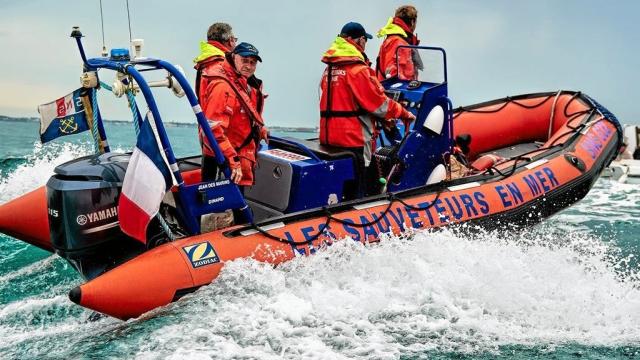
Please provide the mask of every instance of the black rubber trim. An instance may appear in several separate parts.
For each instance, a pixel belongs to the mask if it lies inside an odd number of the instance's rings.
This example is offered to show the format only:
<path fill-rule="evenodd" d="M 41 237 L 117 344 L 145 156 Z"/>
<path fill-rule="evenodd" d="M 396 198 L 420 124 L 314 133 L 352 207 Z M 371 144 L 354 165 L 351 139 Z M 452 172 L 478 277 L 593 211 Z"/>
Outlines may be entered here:
<path fill-rule="evenodd" d="M 194 286 L 196 287 L 192 287 L 180 289 L 176 290 L 172 299 L 172 302 L 174 302 L 186 295 L 194 292 L 202 286 Z"/>
<path fill-rule="evenodd" d="M 82 294 L 81 287 L 78 286 L 69 291 L 68 296 L 70 300 L 71 301 L 76 304 L 80 305 Z"/>
<path fill-rule="evenodd" d="M 367 115 L 369 113 L 365 110 L 360 108 L 361 109 L 349 111 L 344 111 L 328 110 L 320 111 L 320 116 L 323 117 L 327 118 L 340 117 L 354 117 Z"/>
<path fill-rule="evenodd" d="M 508 96 L 503 98 L 491 100 L 484 102 L 466 106 L 461 106 L 453 109 L 454 115 L 461 111 L 469 110 L 473 110 L 514 100 L 521 100 L 535 98 L 554 96 L 557 94 L 557 90 L 552 92 L 544 92 L 525 94 L 514 96 Z M 575 95 L 577 94 L 582 95 L 581 92 L 567 90 L 563 90 L 562 93 L 568 95 Z M 586 99 L 579 97 L 580 100 L 586 105 L 590 105 Z M 544 102 L 548 101 L 545 98 Z"/>

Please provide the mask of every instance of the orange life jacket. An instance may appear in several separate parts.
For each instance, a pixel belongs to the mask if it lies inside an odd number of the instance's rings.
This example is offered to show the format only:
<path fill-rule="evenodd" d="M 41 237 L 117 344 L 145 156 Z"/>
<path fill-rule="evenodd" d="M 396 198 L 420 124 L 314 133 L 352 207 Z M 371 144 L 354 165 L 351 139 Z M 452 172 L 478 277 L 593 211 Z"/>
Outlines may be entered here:
<path fill-rule="evenodd" d="M 321 60 L 328 65 L 321 79 L 320 117 L 320 143 L 341 147 L 364 147 L 365 164 L 368 165 L 374 148 L 377 132 L 375 124 L 376 118 L 390 123 L 394 118 L 407 117 L 407 111 L 398 103 L 388 98 L 365 57 L 356 44 L 339 36 Z M 327 79 L 331 78 L 330 84 Z"/>

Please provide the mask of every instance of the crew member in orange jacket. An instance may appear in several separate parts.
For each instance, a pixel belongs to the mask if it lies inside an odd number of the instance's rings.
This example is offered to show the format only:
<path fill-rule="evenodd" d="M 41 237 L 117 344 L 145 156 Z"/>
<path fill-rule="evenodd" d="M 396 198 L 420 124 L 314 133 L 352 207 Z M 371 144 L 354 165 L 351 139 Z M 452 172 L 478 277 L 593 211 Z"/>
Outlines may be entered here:
<path fill-rule="evenodd" d="M 320 143 L 352 150 L 358 159 L 357 169 L 359 173 L 359 192 L 368 195 L 377 192 L 374 166 L 369 166 L 375 146 L 377 136 L 376 119 L 383 122 L 386 127 L 395 127 L 395 119 L 399 118 L 407 122 L 415 120 L 414 115 L 385 95 L 383 87 L 377 79 L 364 52 L 367 40 L 372 38 L 360 23 L 350 22 L 343 26 L 340 34 L 323 56 L 322 60 L 327 66 L 321 81 L 320 116 Z M 330 75 L 331 82 L 326 81 Z"/>
<path fill-rule="evenodd" d="M 202 71 L 206 68 L 225 61 L 226 56 L 235 48 L 237 39 L 232 32 L 232 28 L 228 23 L 219 22 L 211 25 L 207 32 L 207 41 L 200 41 L 200 54 L 193 60 L 195 64 L 195 68 L 197 72 L 195 86 L 196 95 L 199 97 L 207 87 L 207 83 L 202 81 Z"/>
<path fill-rule="evenodd" d="M 231 180 L 241 186 L 253 185 L 254 180 L 254 167 L 256 160 L 256 154 L 260 140 L 267 138 L 267 131 L 261 116 L 264 99 L 262 91 L 262 81 L 258 79 L 254 75 L 258 62 L 262 61 L 258 51 L 253 45 L 244 42 L 237 45 L 226 61 L 219 62 L 215 65 L 204 68 L 202 72 L 202 83 L 208 86 L 203 90 L 200 102 L 206 118 L 225 158 L 231 169 Z M 218 168 L 214 153 L 206 139 L 201 131 L 200 136 L 203 153 L 202 175 L 203 180 L 214 180 L 217 176 Z"/>
<path fill-rule="evenodd" d="M 397 47 L 411 45 L 418 46 L 420 41 L 414 33 L 417 22 L 417 10 L 414 6 L 406 5 L 398 8 L 395 12 L 395 16 L 388 21 L 385 27 L 381 28 L 376 35 L 380 38 L 387 36 L 381 45 L 376 65 L 376 74 L 379 80 L 397 76 L 400 80 L 416 80 L 418 77 L 418 71 L 424 68 L 417 52 L 409 48 L 399 48 Z"/>

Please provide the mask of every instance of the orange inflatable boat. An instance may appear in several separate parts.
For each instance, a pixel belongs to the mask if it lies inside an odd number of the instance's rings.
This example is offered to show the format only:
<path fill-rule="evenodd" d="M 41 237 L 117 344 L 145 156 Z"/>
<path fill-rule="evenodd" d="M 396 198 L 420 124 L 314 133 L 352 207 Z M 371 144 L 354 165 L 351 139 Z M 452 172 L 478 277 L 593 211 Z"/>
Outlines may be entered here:
<path fill-rule="evenodd" d="M 88 282 L 71 290 L 68 298 L 81 306 L 121 319 L 133 318 L 171 302 L 215 280 L 226 262 L 246 257 L 276 265 L 299 256 L 311 255 L 336 241 L 377 242 L 381 233 L 400 233 L 408 229 L 424 229 L 470 223 L 488 228 L 532 225 L 585 197 L 603 169 L 615 158 L 621 145 L 621 128 L 616 118 L 605 108 L 581 92 L 566 91 L 521 95 L 453 109 L 447 96 L 446 69 L 443 82 L 387 80 L 383 83 L 389 96 L 401 100 L 418 118 L 409 131 L 385 134 L 374 157 L 380 169 L 380 195 L 361 197 L 353 153 L 320 145 L 317 140 L 273 139 L 259 151 L 255 185 L 241 195 L 229 180 L 201 182 L 199 157 L 174 160 L 171 153 L 166 157 L 178 183 L 168 192 L 142 240 L 126 236 L 121 230 L 118 203 L 131 154 L 114 153 L 107 150 L 59 166 L 45 187 L 0 206 L 0 231 L 56 253 L 68 260 Z M 135 66 L 156 67 L 168 70 L 183 87 L 200 122 L 205 120 L 197 111 L 197 100 L 183 76 L 160 60 L 146 59 L 144 63 L 129 61 L 133 66 L 121 67 L 122 59 L 86 59 L 89 68 L 126 69 L 142 90 L 147 86 Z M 200 215 L 236 209 L 238 225 L 206 233 L 199 226 Z M 152 120 L 162 135 L 163 129 L 159 113 Z M 146 103 L 153 109 L 152 100 L 145 95 Z M 423 48 L 443 53 L 443 49 Z"/>

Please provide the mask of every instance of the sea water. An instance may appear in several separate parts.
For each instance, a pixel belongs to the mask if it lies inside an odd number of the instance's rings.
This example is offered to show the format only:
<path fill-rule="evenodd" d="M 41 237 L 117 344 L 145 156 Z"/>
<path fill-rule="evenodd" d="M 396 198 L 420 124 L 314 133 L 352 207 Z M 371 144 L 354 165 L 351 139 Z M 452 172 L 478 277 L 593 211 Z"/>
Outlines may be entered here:
<path fill-rule="evenodd" d="M 217 281 L 172 304 L 126 322 L 110 318 L 88 321 L 92 313 L 68 301 L 68 290 L 81 283 L 81 279 L 63 259 L 4 235 L 0 235 L 0 359 L 21 358 L 258 359 L 531 359 L 640 359 L 640 222 L 640 187 L 599 180 L 584 200 L 525 232 L 486 232 L 471 228 L 460 231 L 418 231 L 406 236 L 385 235 L 378 245 L 365 245 L 349 240 L 341 241 L 311 257 L 299 258 L 276 268 L 247 259 L 227 263 Z M 37 141 L 37 122 L 1 121 L 0 126 L 0 204 L 45 184 L 56 165 L 94 151 L 86 133 L 41 146 Z M 167 126 L 178 157 L 198 152 L 197 134 L 193 126 Z M 130 152 L 134 134 L 130 124 L 107 124 L 112 148 Z"/>

